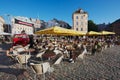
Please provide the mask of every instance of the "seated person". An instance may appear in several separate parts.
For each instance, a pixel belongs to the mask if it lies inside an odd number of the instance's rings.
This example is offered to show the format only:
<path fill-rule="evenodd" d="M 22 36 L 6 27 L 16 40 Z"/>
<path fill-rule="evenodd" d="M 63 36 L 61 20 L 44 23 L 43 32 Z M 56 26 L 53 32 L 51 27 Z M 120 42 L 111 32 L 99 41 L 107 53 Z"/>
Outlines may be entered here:
<path fill-rule="evenodd" d="M 13 54 L 13 48 L 10 48 L 10 49 L 6 51 L 6 56 L 12 56 Z"/>
<path fill-rule="evenodd" d="M 29 45 L 25 46 L 24 48 L 22 45 L 16 45 L 18 46 L 13 46 L 8 50 L 6 51 L 6 55 L 9 56 L 14 56 L 18 55 L 22 52 L 28 52 L 27 46 Z"/>

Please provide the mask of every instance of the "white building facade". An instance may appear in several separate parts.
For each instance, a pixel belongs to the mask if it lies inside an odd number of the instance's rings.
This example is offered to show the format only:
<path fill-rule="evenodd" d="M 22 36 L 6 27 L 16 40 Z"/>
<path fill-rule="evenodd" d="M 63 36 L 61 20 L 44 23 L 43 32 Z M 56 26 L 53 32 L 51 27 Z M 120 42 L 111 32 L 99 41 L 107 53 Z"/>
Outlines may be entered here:
<path fill-rule="evenodd" d="M 34 25 L 34 32 L 35 32 L 41 28 L 41 21 L 38 19 L 32 19 L 30 18 L 31 21 Z"/>
<path fill-rule="evenodd" d="M 74 30 L 86 33 L 88 32 L 88 16 L 87 12 L 86 12 L 81 9 L 80 9 L 76 11 L 75 11 L 72 16 L 73 22 L 73 28 Z"/>
<path fill-rule="evenodd" d="M 0 16 L 0 33 L 4 32 L 3 24 L 4 25 L 5 24 L 5 20 Z"/>
<path fill-rule="evenodd" d="M 13 17 L 12 20 L 12 25 L 11 23 L 12 27 L 12 34 L 20 34 L 21 32 L 21 31 L 25 30 L 26 34 L 29 34 L 30 35 L 34 33 L 34 25 L 29 18 L 25 17 L 17 16 L 18 17 Z"/>

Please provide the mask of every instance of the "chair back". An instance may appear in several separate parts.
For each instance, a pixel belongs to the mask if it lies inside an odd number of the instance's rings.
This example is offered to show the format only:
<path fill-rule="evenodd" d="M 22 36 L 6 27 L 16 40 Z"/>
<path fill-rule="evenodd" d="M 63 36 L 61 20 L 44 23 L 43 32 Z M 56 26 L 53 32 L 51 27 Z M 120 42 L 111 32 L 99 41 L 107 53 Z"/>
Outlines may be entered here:
<path fill-rule="evenodd" d="M 87 53 L 87 51 L 85 47 L 84 51 L 77 57 L 83 59 L 85 54 Z"/>
<path fill-rule="evenodd" d="M 43 62 L 45 63 L 33 64 L 35 63 L 30 64 L 32 69 L 34 72 L 34 73 L 39 74 L 43 74 L 47 72 L 48 70 L 49 68 L 50 70 L 50 64 L 47 62 Z"/>
<path fill-rule="evenodd" d="M 30 44 L 29 44 L 24 47 L 27 51 L 29 48 Z"/>
<path fill-rule="evenodd" d="M 43 74 L 42 65 L 43 64 L 36 64 L 32 63 L 34 64 L 30 64 L 32 69 L 34 73 L 39 74 Z"/>
<path fill-rule="evenodd" d="M 28 59 L 32 56 L 30 55 L 22 54 L 24 55 L 19 55 L 18 54 L 17 59 L 20 64 L 24 64 L 28 62 Z"/>
<path fill-rule="evenodd" d="M 46 52 L 44 51 L 40 52 L 35 56 L 38 57 L 42 58 L 42 55 Z"/>
<path fill-rule="evenodd" d="M 49 62 L 44 62 L 43 64 L 42 62 L 43 72 L 44 73 L 45 73 L 49 70 L 47 69 L 50 69 L 50 65 Z"/>
<path fill-rule="evenodd" d="M 17 48 L 16 51 L 20 53 L 21 52 L 25 51 L 25 48 L 21 47 L 23 48 Z"/>
<path fill-rule="evenodd" d="M 62 62 L 63 56 L 64 55 L 59 55 L 56 59 L 54 63 L 55 64 L 60 64 L 61 60 Z"/>
<path fill-rule="evenodd" d="M 18 52 L 15 50 L 13 50 L 13 55 L 18 55 Z"/>

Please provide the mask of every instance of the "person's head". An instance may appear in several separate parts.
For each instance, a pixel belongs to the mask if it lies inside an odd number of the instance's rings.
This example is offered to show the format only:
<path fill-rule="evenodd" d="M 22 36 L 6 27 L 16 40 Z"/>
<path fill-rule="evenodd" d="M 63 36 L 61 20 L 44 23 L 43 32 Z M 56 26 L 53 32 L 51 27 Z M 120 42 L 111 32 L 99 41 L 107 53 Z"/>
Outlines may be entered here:
<path fill-rule="evenodd" d="M 25 30 L 22 30 L 21 33 L 25 34 Z"/>

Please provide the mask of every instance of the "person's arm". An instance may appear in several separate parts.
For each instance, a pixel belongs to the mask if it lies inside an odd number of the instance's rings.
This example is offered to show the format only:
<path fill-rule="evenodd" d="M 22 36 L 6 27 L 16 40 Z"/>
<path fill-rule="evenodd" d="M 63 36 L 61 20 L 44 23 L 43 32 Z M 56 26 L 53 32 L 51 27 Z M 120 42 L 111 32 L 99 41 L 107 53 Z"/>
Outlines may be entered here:
<path fill-rule="evenodd" d="M 11 56 L 10 52 L 14 51 L 13 50 L 11 47 L 10 49 L 6 51 L 6 56 Z"/>

